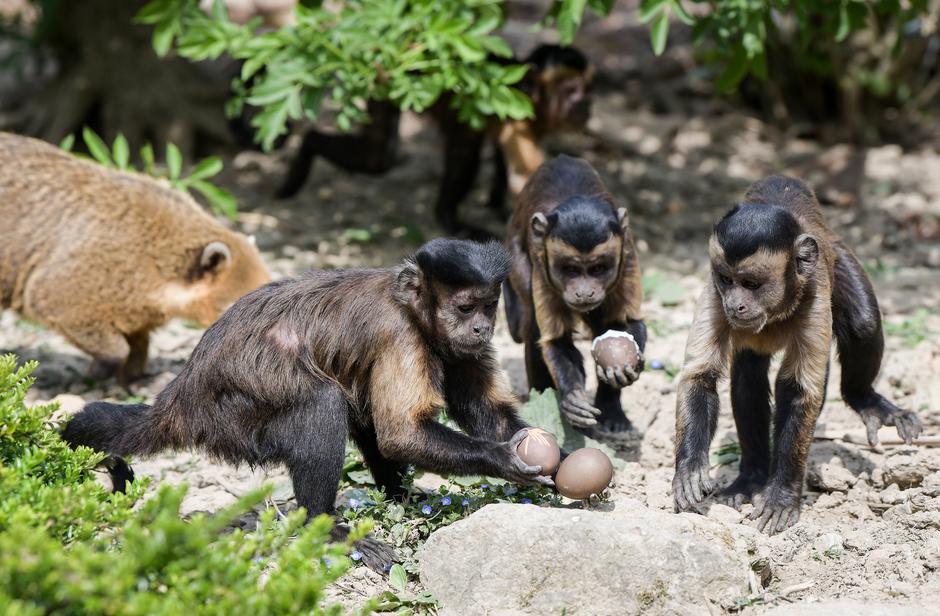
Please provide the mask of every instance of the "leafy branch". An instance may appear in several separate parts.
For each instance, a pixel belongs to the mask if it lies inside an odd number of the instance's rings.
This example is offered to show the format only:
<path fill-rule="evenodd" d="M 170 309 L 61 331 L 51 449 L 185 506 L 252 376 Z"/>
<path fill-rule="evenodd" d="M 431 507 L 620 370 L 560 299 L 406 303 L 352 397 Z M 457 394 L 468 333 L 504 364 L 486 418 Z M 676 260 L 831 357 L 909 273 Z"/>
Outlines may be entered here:
<path fill-rule="evenodd" d="M 183 191 L 195 191 L 204 197 L 214 212 L 235 220 L 237 213 L 237 205 L 235 197 L 228 191 L 207 181 L 221 172 L 224 165 L 219 157 L 213 156 L 204 159 L 195 165 L 188 176 L 182 175 L 182 155 L 177 145 L 167 142 L 165 155 L 166 165 L 165 171 L 156 167 L 153 147 L 149 142 L 140 149 L 140 158 L 143 164 L 143 169 L 137 169 L 130 163 L 130 148 L 127 140 L 120 132 L 110 148 L 90 127 L 84 127 L 82 131 L 82 139 L 92 158 L 103 166 L 124 171 L 140 171 L 155 178 L 167 180 L 174 188 Z M 75 141 L 75 134 L 70 134 L 60 144 L 60 148 L 71 152 Z"/>

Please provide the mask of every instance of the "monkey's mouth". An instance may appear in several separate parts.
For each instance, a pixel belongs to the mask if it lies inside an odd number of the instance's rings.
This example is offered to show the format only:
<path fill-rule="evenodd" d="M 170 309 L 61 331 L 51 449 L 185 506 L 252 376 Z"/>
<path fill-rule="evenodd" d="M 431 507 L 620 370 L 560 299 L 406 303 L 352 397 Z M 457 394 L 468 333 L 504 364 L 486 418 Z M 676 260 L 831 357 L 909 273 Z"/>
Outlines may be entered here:
<path fill-rule="evenodd" d="M 732 328 L 741 330 L 752 331 L 759 331 L 763 328 L 765 321 L 763 315 L 757 315 L 752 317 L 744 318 L 737 316 L 728 315 L 727 317 Z"/>
<path fill-rule="evenodd" d="M 568 304 L 570 308 L 579 312 L 584 313 L 590 312 L 598 307 L 602 304 L 604 300 L 602 298 L 601 300 L 589 302 L 569 302 Z"/>

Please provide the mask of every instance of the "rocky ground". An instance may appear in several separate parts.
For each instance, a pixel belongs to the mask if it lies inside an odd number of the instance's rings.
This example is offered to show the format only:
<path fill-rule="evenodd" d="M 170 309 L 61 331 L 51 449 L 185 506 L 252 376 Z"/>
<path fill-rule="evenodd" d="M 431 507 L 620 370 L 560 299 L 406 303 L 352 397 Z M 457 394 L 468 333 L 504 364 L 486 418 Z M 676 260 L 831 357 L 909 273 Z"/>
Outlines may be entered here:
<path fill-rule="evenodd" d="M 797 173 L 813 183 L 826 204 L 826 217 L 871 271 L 887 326 L 887 352 L 878 388 L 899 405 L 919 411 L 929 436 L 940 437 L 940 315 L 940 144 L 928 142 L 911 149 L 820 144 L 770 126 L 709 93 L 699 81 L 681 36 L 664 58 L 654 61 L 632 17 L 617 15 L 621 22 L 589 27 L 583 39 L 595 57 L 605 58 L 590 135 L 568 138 L 555 145 L 559 150 L 580 153 L 595 165 L 614 194 L 629 208 L 641 255 L 646 290 L 645 311 L 651 334 L 646 359 L 662 362 L 664 369 L 647 371 L 622 399 L 643 440 L 625 454 L 608 502 L 596 512 L 558 511 L 558 515 L 584 515 L 559 566 L 553 559 L 565 532 L 563 526 L 549 539 L 509 547 L 485 533 L 476 516 L 498 525 L 517 523 L 523 537 L 549 512 L 525 515 L 525 505 L 497 505 L 450 527 L 429 543 L 428 558 L 444 559 L 457 548 L 473 576 L 474 598 L 454 594 L 437 576 L 421 576 L 452 613 L 557 613 L 566 605 L 568 614 L 765 612 L 782 614 L 874 610 L 881 604 L 901 604 L 920 610 L 940 592 L 940 446 L 909 447 L 888 443 L 894 432 L 884 429 L 885 445 L 874 450 L 865 445 L 863 425 L 839 397 L 839 365 L 834 362 L 828 398 L 812 449 L 801 521 L 775 538 L 758 535 L 738 511 L 715 505 L 707 516 L 671 515 L 672 440 L 674 432 L 675 381 L 696 298 L 707 273 L 706 242 L 711 223 L 757 178 L 773 172 Z M 223 182 L 241 197 L 240 228 L 255 235 L 272 272 L 281 277 L 312 267 L 391 264 L 437 233 L 430 212 L 440 171 L 436 131 L 419 117 L 404 117 L 402 163 L 382 178 L 347 175 L 319 162 L 306 189 L 296 199 L 280 202 L 271 198 L 290 150 L 267 155 L 247 151 L 231 157 Z M 67 410 L 101 397 L 127 399 L 123 391 L 85 379 L 88 360 L 54 333 L 7 313 L 0 314 L 0 350 L 41 361 L 34 399 L 60 399 Z M 214 511 L 267 479 L 285 488 L 281 471 L 257 472 L 212 464 L 198 454 L 182 453 L 137 463 L 138 472 L 158 480 L 190 483 L 185 511 Z M 155 335 L 147 377 L 135 386 L 134 395 L 149 400 L 179 371 L 202 332 L 174 322 Z M 497 592 L 482 571 L 509 579 L 513 561 L 536 567 L 530 559 L 497 559 L 526 549 L 553 563 L 544 576 L 523 576 L 512 587 L 518 601 L 486 603 Z M 725 386 L 712 473 L 724 484 L 735 475 L 735 439 Z M 568 581 L 597 580 L 630 598 L 615 606 L 585 603 L 604 594 L 547 595 L 544 584 L 554 574 Z M 521 347 L 514 345 L 501 323 L 496 339 L 502 365 L 519 394 L 526 391 Z M 350 605 L 385 588 L 383 580 L 361 568 L 339 585 L 336 595 Z M 639 564 L 659 553 L 671 555 L 659 570 L 665 581 L 637 591 L 636 581 L 655 574 Z M 481 207 L 483 190 L 463 209 L 467 218 L 498 231 L 500 223 Z M 624 51 L 612 60 L 603 55 L 613 45 Z M 479 569 L 496 558 L 503 568 Z M 824 604 L 832 600 L 852 600 L 858 603 Z"/>

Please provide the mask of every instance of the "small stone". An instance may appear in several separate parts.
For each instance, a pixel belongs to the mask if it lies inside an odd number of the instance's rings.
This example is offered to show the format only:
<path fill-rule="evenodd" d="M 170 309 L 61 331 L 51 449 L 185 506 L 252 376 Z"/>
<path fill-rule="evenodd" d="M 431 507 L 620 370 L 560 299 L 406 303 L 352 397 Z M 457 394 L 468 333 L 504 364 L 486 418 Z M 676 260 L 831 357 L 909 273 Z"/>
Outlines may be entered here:
<path fill-rule="evenodd" d="M 807 482 L 810 487 L 823 492 L 847 491 L 856 483 L 856 476 L 843 466 L 832 463 L 824 463 L 811 466 L 807 473 Z"/>
<path fill-rule="evenodd" d="M 844 549 L 844 540 L 843 536 L 837 533 L 825 533 L 816 538 L 813 542 L 813 547 L 821 553 L 825 553 L 831 550 L 838 550 L 840 551 Z"/>
<path fill-rule="evenodd" d="M 728 524 L 739 524 L 744 516 L 741 513 L 733 508 L 719 503 L 714 503 L 709 508 L 706 515 L 709 518 Z"/>

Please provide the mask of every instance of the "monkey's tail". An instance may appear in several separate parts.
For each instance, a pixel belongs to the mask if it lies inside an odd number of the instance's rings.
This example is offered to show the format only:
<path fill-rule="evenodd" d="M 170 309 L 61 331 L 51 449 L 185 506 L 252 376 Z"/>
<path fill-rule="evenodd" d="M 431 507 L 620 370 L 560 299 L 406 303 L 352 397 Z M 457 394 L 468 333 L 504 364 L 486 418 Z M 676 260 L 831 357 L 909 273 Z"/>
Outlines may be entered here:
<path fill-rule="evenodd" d="M 171 446 L 165 432 L 159 429 L 153 407 L 145 404 L 117 404 L 99 401 L 88 404 L 69 421 L 62 432 L 62 437 L 71 447 L 84 446 L 115 456 L 143 455 L 156 453 Z"/>

